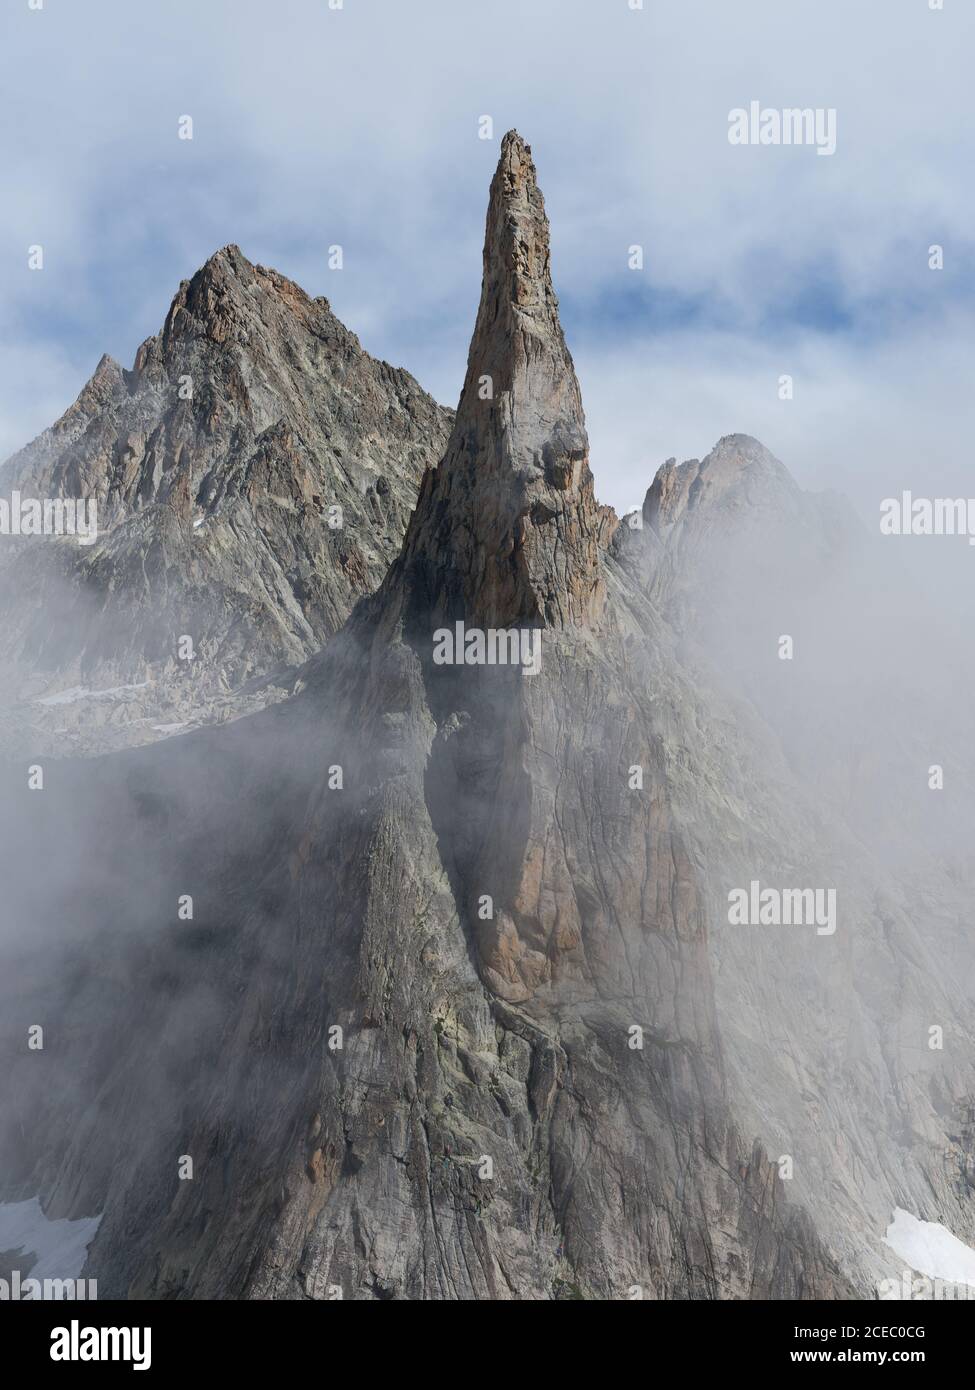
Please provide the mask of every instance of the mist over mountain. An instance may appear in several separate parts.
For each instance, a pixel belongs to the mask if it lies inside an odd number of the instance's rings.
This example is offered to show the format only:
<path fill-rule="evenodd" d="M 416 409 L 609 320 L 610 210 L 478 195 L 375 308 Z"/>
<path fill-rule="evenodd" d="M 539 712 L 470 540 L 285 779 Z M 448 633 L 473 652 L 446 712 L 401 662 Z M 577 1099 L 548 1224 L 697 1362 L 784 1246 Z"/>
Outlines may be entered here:
<path fill-rule="evenodd" d="M 97 1220 L 84 1267 L 103 1297 L 313 1299 L 708 1299 L 869 1299 L 904 1263 L 883 1239 L 897 1207 L 975 1244 L 971 888 L 967 657 L 839 496 L 804 493 L 756 439 L 729 433 L 705 459 L 662 465 L 639 512 L 620 519 L 596 500 L 580 386 L 559 319 L 545 210 L 530 149 L 514 130 L 504 137 L 487 209 L 481 295 L 457 414 L 442 411 L 409 377 L 367 357 L 325 306 L 228 248 L 179 291 L 162 334 L 140 350 L 131 374 L 104 361 L 76 406 L 2 475 L 47 497 L 94 492 L 108 529 L 93 548 L 23 538 L 5 557 L 3 589 L 35 596 L 0 612 L 1 637 L 27 684 L 137 684 L 206 727 L 105 756 L 53 757 L 50 727 L 22 733 L 0 781 L 6 919 L 1 938 L 0 1203 L 39 1202 L 48 1220 Z M 283 667 L 289 674 L 253 714 L 235 692 Z M 98 719 L 77 727 L 75 753 L 98 754 L 108 738 Z M 194 632 L 199 662 L 180 676 L 173 643 Z M 345 526 L 330 531 L 323 510 L 338 500 Z"/>
<path fill-rule="evenodd" d="M 3 495 L 51 499 L 84 497 L 96 503 L 98 533 L 93 544 L 65 538 L 7 537 L 0 553 L 0 654 L 3 660 L 2 724 L 8 744 L 46 731 L 45 749 L 83 753 L 148 741 L 196 725 L 234 717 L 287 694 L 296 669 L 340 627 L 357 599 L 377 585 L 398 548 L 424 471 L 441 455 L 452 418 L 407 373 L 370 357 L 329 308 L 274 271 L 251 265 L 236 246 L 227 246 L 178 289 L 161 332 L 140 346 L 130 371 L 104 356 L 87 386 L 61 419 L 0 469 Z"/>

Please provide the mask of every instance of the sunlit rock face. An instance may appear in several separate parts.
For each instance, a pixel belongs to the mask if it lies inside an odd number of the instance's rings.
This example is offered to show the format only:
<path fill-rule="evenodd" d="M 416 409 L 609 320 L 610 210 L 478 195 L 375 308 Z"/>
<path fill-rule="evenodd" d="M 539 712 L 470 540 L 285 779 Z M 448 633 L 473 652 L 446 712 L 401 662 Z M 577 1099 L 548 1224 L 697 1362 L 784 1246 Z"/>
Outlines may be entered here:
<path fill-rule="evenodd" d="M 71 538 L 4 537 L 0 550 L 0 651 L 4 664 L 0 734 L 7 746 L 38 745 L 55 756 L 152 741 L 179 727 L 219 722 L 284 697 L 299 666 L 341 626 L 356 600 L 377 586 L 400 545 L 424 469 L 438 462 L 453 419 L 406 373 L 368 355 L 321 298 L 313 299 L 276 271 L 252 265 L 235 246 L 227 246 L 178 289 L 161 332 L 142 345 L 129 372 L 107 357 L 66 415 L 0 470 L 5 498 L 85 499 L 96 507 L 97 537 L 90 545 Z M 83 693 L 52 713 L 45 701 L 67 690 Z"/>
<path fill-rule="evenodd" d="M 3 784 L 8 913 L 18 927 L 0 983 L 10 1066 L 0 1080 L 0 1198 L 40 1197 L 49 1219 L 102 1215 L 86 1266 L 103 1296 L 399 1299 L 868 1298 L 893 1257 L 882 1239 L 894 1192 L 938 1202 L 961 1239 L 969 1220 L 940 1152 L 971 1078 L 965 1062 L 896 1049 L 899 1030 L 930 1016 L 965 1029 L 966 947 L 939 884 L 940 957 L 896 895 L 878 895 L 874 849 L 850 830 L 842 805 L 807 783 L 778 725 L 741 678 L 726 683 L 700 626 L 708 566 L 743 515 L 810 527 L 820 514 L 757 442 L 730 435 L 709 460 L 658 476 L 635 529 L 595 503 L 580 392 L 557 315 L 545 214 L 530 150 L 514 131 L 505 137 L 488 203 L 482 294 L 461 401 L 437 464 L 426 471 L 399 551 L 382 581 L 295 679 L 293 697 L 248 718 L 105 759 L 62 763 L 40 797 L 11 775 Z M 731 923 L 728 894 L 752 882 L 835 890 L 835 931 Z M 28 1057 L 16 1042 L 40 1016 L 57 1019 L 52 1047 Z M 46 845 L 46 876 L 31 870 L 34 843 Z M 732 580 L 713 576 L 714 606 Z"/>

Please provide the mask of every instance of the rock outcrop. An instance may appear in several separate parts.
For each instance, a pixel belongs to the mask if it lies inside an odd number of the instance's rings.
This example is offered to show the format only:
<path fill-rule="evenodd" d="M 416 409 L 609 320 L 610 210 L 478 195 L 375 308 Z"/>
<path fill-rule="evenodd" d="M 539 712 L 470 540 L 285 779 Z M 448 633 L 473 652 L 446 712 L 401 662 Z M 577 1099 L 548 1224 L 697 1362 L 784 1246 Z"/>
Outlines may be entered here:
<path fill-rule="evenodd" d="M 54 764 L 41 795 L 24 790 L 20 768 L 4 775 L 8 917 L 17 927 L 4 953 L 1 1197 L 41 1199 L 49 1216 L 102 1216 L 87 1262 L 101 1296 L 397 1299 L 868 1298 L 891 1259 L 882 1246 L 885 1206 L 937 1207 L 964 1236 L 972 1218 L 940 1155 L 972 1079 L 963 980 L 971 977 L 971 951 L 939 888 L 942 960 L 903 903 L 878 894 L 874 854 L 797 775 L 780 730 L 739 683 L 722 690 L 696 622 L 704 598 L 696 559 L 753 486 L 775 516 L 816 510 L 755 442 L 732 436 L 705 464 L 663 473 L 644 508 L 644 530 L 614 525 L 594 500 L 584 416 L 551 285 L 548 227 L 529 149 L 514 131 L 505 137 L 488 209 L 482 294 L 463 394 L 440 465 L 426 471 L 398 558 L 321 653 L 303 666 L 294 697 L 243 720 L 109 758 Z M 844 922 L 835 935 L 728 925 L 727 890 L 757 877 L 776 884 L 838 883 Z M 954 1030 L 954 1054 L 921 1056 L 921 1025 L 929 1018 Z M 44 1052 L 24 1052 L 27 1027 L 48 1020 Z M 30 872 L 32 843 L 48 849 L 45 875 Z"/>
<path fill-rule="evenodd" d="M 965 840 L 975 816 L 971 718 L 957 692 L 970 687 L 973 672 L 949 617 L 881 542 L 869 536 L 842 496 L 803 492 L 777 459 L 752 438 L 724 437 L 705 460 L 661 467 L 637 520 L 626 517 L 613 538 L 610 562 L 665 620 L 681 667 L 695 690 L 674 720 L 656 718 L 667 752 L 677 813 L 707 847 L 709 945 L 726 1071 L 737 1114 L 774 1149 L 796 1160 L 791 1192 L 816 1215 L 817 1229 L 847 1269 L 869 1271 L 868 1288 L 894 1273 L 875 1244 L 896 1206 L 922 1212 L 972 1242 L 970 1097 L 975 1093 L 970 995 L 975 961 L 965 926 L 973 863 Z M 836 891 L 837 927 L 833 937 L 788 927 L 731 927 L 727 893 L 754 880 L 765 886 L 821 884 Z M 930 787 L 932 733 L 953 773 L 950 798 Z M 932 1028 L 953 1038 L 943 1049 L 932 1044 Z"/>
<path fill-rule="evenodd" d="M 580 391 L 558 317 L 558 303 L 551 280 L 548 228 L 532 165 L 518 141 L 505 141 L 491 189 L 485 244 L 482 292 L 458 414 L 443 463 L 428 478 L 401 557 L 386 587 L 389 594 L 405 588 L 433 621 L 465 616 L 469 624 L 488 627 L 589 625 L 598 622 L 606 597 L 599 560 L 600 514 L 594 495 Z"/>
<path fill-rule="evenodd" d="M 162 332 L 142 345 L 129 372 L 106 356 L 76 402 L 54 426 L 8 462 L 2 473 L 4 494 L 46 499 L 81 498 L 97 503 L 98 541 L 81 547 L 75 539 L 5 538 L 0 550 L 3 699 L 8 746 L 30 740 L 55 754 L 97 751 L 228 718 L 283 696 L 294 671 L 341 626 L 355 602 L 379 583 L 400 545 L 424 469 L 439 460 L 452 419 L 407 374 L 369 356 L 322 299 L 311 299 L 285 276 L 250 263 L 234 245 L 216 253 L 174 298 Z"/>
<path fill-rule="evenodd" d="M 191 995 L 212 990 L 208 1008 L 192 1009 L 179 980 L 189 966 L 156 939 L 148 974 L 174 972 L 184 1030 L 161 1051 L 180 1088 L 170 1097 L 140 1016 L 127 1060 L 93 1062 L 101 1115 L 20 1165 L 20 1179 L 58 1207 L 105 1210 L 90 1260 L 105 1292 L 158 1296 L 328 1297 L 497 1298 L 624 1297 L 636 1285 L 649 1297 L 841 1296 L 847 1286 L 760 1147 L 738 1132 L 725 1087 L 710 976 L 700 854 L 675 823 L 654 723 L 656 651 L 623 605 L 609 603 L 579 390 L 556 316 L 546 220 L 529 150 L 514 133 L 506 137 L 488 211 L 484 286 L 463 398 L 442 465 L 426 475 L 399 561 L 306 674 L 299 699 L 195 743 L 191 761 L 234 769 L 186 805 L 190 857 L 207 838 L 212 814 L 240 883 L 211 898 Z M 516 628 L 541 642 L 540 666 L 436 664 L 436 632 L 457 620 L 476 630 Z M 105 793 L 119 821 L 134 794 L 171 824 L 157 759 L 176 744 L 129 765 L 123 794 L 106 771 Z M 245 831 L 226 808 L 257 794 L 263 814 Z M 194 1157 L 195 1180 L 179 1183 L 178 1155 Z M 175 762 L 163 780 L 179 800 Z M 167 878 L 181 846 L 168 840 Z"/>

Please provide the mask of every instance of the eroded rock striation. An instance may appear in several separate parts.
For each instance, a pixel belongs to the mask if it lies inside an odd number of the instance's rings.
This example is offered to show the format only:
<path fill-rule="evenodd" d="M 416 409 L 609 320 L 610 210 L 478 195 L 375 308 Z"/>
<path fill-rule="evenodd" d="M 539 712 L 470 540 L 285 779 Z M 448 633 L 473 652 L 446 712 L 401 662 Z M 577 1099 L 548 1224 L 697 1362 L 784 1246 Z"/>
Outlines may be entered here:
<path fill-rule="evenodd" d="M 960 1232 L 970 1220 L 935 1151 L 973 1078 L 962 1056 L 943 1069 L 896 1047 L 911 961 L 925 980 L 915 1007 L 964 1026 L 964 941 L 954 935 L 950 967 L 927 948 L 903 906 L 875 900 L 873 859 L 796 779 L 788 745 L 740 685 L 721 693 L 707 667 L 696 555 L 753 485 L 773 512 L 807 509 L 755 442 L 730 436 L 707 464 L 657 478 L 639 530 L 614 525 L 594 499 L 583 410 L 551 283 L 548 226 L 529 148 L 514 131 L 505 137 L 488 207 L 482 293 L 462 398 L 439 465 L 426 470 L 398 558 L 323 651 L 304 664 L 292 698 L 236 723 L 109 758 L 59 764 L 42 797 L 3 782 L 21 817 L 7 847 L 9 915 L 34 933 L 7 953 L 3 1095 L 0 1165 L 8 1198 L 41 1197 L 49 1216 L 102 1216 L 87 1262 L 101 1296 L 397 1299 L 744 1298 L 868 1297 L 884 1269 L 883 1210 L 892 1197 L 919 1208 L 930 1193 Z M 842 935 L 729 933 L 727 889 L 757 875 L 786 884 L 805 877 L 846 888 Z M 436 661 L 438 634 L 462 623 L 466 632 L 529 632 L 541 655 L 532 674 L 521 661 Z M 20 869 L 36 839 L 77 872 L 37 880 Z M 42 1061 L 15 1041 L 42 1015 L 52 1020 Z M 124 867 L 140 863 L 138 892 Z"/>
<path fill-rule="evenodd" d="M 400 544 L 424 468 L 439 460 L 452 418 L 406 373 L 368 355 L 322 299 L 312 299 L 282 274 L 251 264 L 236 246 L 227 246 L 178 289 L 161 332 L 141 345 L 130 372 L 105 356 L 79 398 L 58 422 L 3 467 L 4 496 L 95 501 L 99 539 L 83 547 L 73 538 L 3 538 L 0 616 L 8 744 L 34 740 L 55 753 L 85 752 L 158 738 L 161 733 L 232 717 L 283 695 L 294 671 L 341 626 L 355 602 L 378 584 Z M 184 636 L 193 640 L 192 659 L 179 644 Z"/>

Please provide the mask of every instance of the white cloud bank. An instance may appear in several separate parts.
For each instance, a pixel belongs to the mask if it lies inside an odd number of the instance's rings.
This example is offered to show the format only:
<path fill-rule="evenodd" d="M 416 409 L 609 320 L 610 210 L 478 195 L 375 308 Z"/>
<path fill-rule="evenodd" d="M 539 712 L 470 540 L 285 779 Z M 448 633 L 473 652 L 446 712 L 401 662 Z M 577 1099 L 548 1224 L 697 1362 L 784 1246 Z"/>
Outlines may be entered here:
<path fill-rule="evenodd" d="M 501 133 L 515 124 L 532 144 L 553 225 L 553 266 L 582 378 L 600 496 L 622 507 L 637 499 L 663 456 L 702 455 L 722 433 L 757 434 L 805 480 L 862 490 L 870 474 L 923 469 L 966 465 L 971 421 L 958 378 L 972 345 L 973 128 L 967 110 L 975 7 L 955 3 L 933 12 L 920 0 L 792 0 L 786 7 L 761 0 L 649 0 L 636 12 L 621 0 L 347 0 L 339 11 L 318 0 L 166 0 L 90 0 L 83 6 L 52 0 L 40 11 L 7 7 L 0 61 L 6 113 L 0 151 L 0 458 L 52 421 L 108 350 L 127 366 L 141 340 L 159 328 L 177 283 L 229 240 L 329 300 L 370 351 L 408 368 L 444 402 L 457 400 L 478 292 L 484 209 Z M 728 111 L 749 104 L 836 108 L 837 151 L 827 159 L 808 148 L 730 146 Z M 780 372 L 796 373 L 795 402 L 778 403 L 774 387 Z M 27 246 L 45 245 L 45 270 L 27 271 Z M 327 271 L 327 247 L 344 245 L 344 271 Z M 645 270 L 626 270 L 627 247 L 644 246 Z M 928 270 L 928 245 L 945 246 L 945 270 Z M 495 139 L 477 139 L 477 119 L 491 114 Z M 193 116 L 194 140 L 177 139 L 179 117 Z"/>

